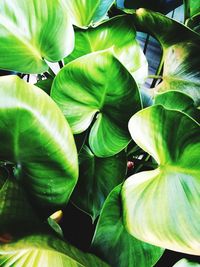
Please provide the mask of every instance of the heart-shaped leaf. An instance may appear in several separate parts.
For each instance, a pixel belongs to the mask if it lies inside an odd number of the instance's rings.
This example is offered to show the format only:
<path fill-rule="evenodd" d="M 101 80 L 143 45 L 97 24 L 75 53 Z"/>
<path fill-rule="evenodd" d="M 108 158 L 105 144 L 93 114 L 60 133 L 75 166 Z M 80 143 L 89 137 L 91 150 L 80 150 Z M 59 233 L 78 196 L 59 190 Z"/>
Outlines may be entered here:
<path fill-rule="evenodd" d="M 0 77 L 0 138 L 1 142 L 0 153 L 0 160 L 12 163 L 15 168 L 15 177 L 20 180 L 25 187 L 30 196 L 30 199 L 38 204 L 38 206 L 43 207 L 43 212 L 48 214 L 66 203 L 76 183 L 78 170 L 77 154 L 72 133 L 69 126 L 60 110 L 50 97 L 40 89 L 33 85 L 28 84 L 16 76 Z"/>
<path fill-rule="evenodd" d="M 58 74 L 54 80 L 52 87 L 51 96 L 60 107 L 68 121 L 74 133 L 78 133 L 82 132 L 88 128 L 95 117 L 95 120 L 90 131 L 89 138 L 89 144 L 94 154 L 99 157 L 108 157 L 118 153 L 130 142 L 130 137 L 127 125 L 131 116 L 141 108 L 141 104 L 139 92 L 135 81 L 127 70 L 113 55 L 111 51 L 102 51 L 89 54 L 73 61 L 66 65 Z"/>
<path fill-rule="evenodd" d="M 130 72 L 138 83 L 144 83 L 145 79 L 148 75 L 148 66 L 147 61 L 136 39 L 136 33 L 131 16 L 122 15 L 113 18 L 101 24 L 95 28 L 89 28 L 87 31 L 79 29 L 75 30 L 75 47 L 73 51 L 69 56 L 65 58 L 65 64 L 79 57 L 93 52 L 107 49 L 112 48 L 115 56 L 121 63 L 125 65 Z"/>
<path fill-rule="evenodd" d="M 25 266 L 34 267 L 38 266 L 45 267 L 90 267 L 88 266 L 97 267 L 108 267 L 108 265 L 99 259 L 95 255 L 85 253 L 68 244 L 63 241 L 52 235 L 42 234 L 34 234 L 20 239 L 15 242 L 5 245 L 0 245 L 0 266 L 5 267 L 21 267 Z"/>
<path fill-rule="evenodd" d="M 186 259 L 182 259 L 179 261 L 174 265 L 172 266 L 175 267 L 200 267 L 200 264 L 198 263 L 193 262 Z"/>
<path fill-rule="evenodd" d="M 72 200 L 74 204 L 87 213 L 92 216 L 93 222 L 99 214 L 101 210 L 103 204 L 106 198 L 113 188 L 119 184 L 125 179 L 127 164 L 126 156 L 125 152 L 121 152 L 121 153 L 111 157 L 103 158 L 99 158 L 95 156 L 87 146 L 84 146 L 81 151 L 79 157 L 79 171 L 80 175 L 79 176 L 78 183 L 72 195 Z"/>
<path fill-rule="evenodd" d="M 154 104 L 156 104 L 163 105 L 165 108 L 170 109 L 178 110 L 183 112 L 187 114 L 200 123 L 200 110 L 195 106 L 194 101 L 192 98 L 185 94 L 181 92 L 177 91 L 168 91 L 168 92 L 157 94 L 155 99 Z"/>
<path fill-rule="evenodd" d="M 163 255 L 164 249 L 150 245 L 135 238 L 127 232 L 123 224 L 122 215 L 121 194 L 120 196 L 121 188 L 121 184 L 112 191 L 106 200 L 102 210 L 100 216 L 95 233 L 93 240 L 92 247 L 96 253 L 98 255 L 106 261 L 113 267 L 125 267 L 129 266 L 134 267 L 138 267 L 138 263 L 140 267 L 150 267 L 154 265 L 159 259 Z"/>
<path fill-rule="evenodd" d="M 48 66 L 45 61 L 46 60 L 53 62 L 58 61 L 68 55 L 73 50 L 74 42 L 74 34 L 71 22 L 62 1 L 58 0 L 28 0 L 17 0 L 13 1 L 1 0 L 0 3 L 0 68 L 10 70 L 18 71 L 24 73 L 41 73 L 48 70 Z"/>
<path fill-rule="evenodd" d="M 195 104 L 199 106 L 200 100 L 200 59 L 197 55 L 200 48 L 200 36 L 185 26 L 159 13 L 154 12 L 143 9 L 138 9 L 133 15 L 133 20 L 137 29 L 142 31 L 147 32 L 157 38 L 161 45 L 163 49 L 163 58 L 164 64 L 162 82 L 157 86 L 155 91 L 164 91 L 175 90 L 184 92 L 188 94 L 195 100 Z"/>
<path fill-rule="evenodd" d="M 155 170 L 138 173 L 132 176 L 125 181 L 122 191 L 123 199 L 124 217 L 127 228 L 129 232 L 138 238 L 152 244 L 173 250 L 191 254 L 200 254 L 200 226 L 199 222 L 200 214 L 200 179 L 200 159 L 199 155 L 200 147 L 200 143 L 199 124 L 190 117 L 181 112 L 173 110 L 168 110 L 161 106 L 153 106 L 139 112 L 132 117 L 129 123 L 129 128 L 133 139 L 140 147 L 151 155 L 157 162 L 159 166 Z"/>
<path fill-rule="evenodd" d="M 109 9 L 114 2 L 114 0 L 86 0 L 88 1 L 82 0 L 75 1 L 67 0 L 63 0 L 66 4 L 67 9 L 71 16 L 73 24 L 81 28 L 85 28 L 100 21 L 100 20 L 104 19 Z"/>

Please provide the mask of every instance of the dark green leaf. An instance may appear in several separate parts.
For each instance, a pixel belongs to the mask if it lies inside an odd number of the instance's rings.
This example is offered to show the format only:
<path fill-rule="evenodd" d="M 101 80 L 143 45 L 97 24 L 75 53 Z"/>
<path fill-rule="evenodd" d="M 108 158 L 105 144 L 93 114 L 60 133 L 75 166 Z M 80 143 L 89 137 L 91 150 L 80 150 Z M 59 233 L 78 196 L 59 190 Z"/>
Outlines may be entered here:
<path fill-rule="evenodd" d="M 79 172 L 80 173 L 77 186 L 74 191 L 72 196 L 72 200 L 74 204 L 87 213 L 91 216 L 94 221 L 99 214 L 101 210 L 103 204 L 106 198 L 113 188 L 122 182 L 125 178 L 127 163 L 125 152 L 121 152 L 121 153 L 111 157 L 105 158 L 99 158 L 94 155 L 87 146 L 84 146 L 81 151 L 79 157 L 79 165 L 80 163 Z"/>
<path fill-rule="evenodd" d="M 183 259 L 179 261 L 174 265 L 172 266 L 174 267 L 200 267 L 200 264 L 198 263 L 192 262 L 185 259 Z"/>

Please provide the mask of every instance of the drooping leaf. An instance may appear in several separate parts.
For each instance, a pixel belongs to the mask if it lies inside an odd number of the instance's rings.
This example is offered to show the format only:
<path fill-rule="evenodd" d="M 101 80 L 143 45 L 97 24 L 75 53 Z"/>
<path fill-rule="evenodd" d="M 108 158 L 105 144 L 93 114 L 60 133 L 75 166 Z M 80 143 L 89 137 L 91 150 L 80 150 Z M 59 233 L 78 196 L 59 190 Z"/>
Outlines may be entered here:
<path fill-rule="evenodd" d="M 58 0 L 28 0 L 30 1 L 22 0 L 17 0 L 13 1 L 1 0 L 0 3 L 0 68 L 8 70 L 12 70 L 24 73 L 41 73 L 48 70 L 48 66 L 45 60 L 56 62 L 68 55 L 73 50 L 74 42 L 74 35 L 72 25 L 69 19 L 69 15 L 63 5 L 62 1 Z"/>
<path fill-rule="evenodd" d="M 148 33 L 158 39 L 163 49 L 163 58 L 164 64 L 162 82 L 154 90 L 162 92 L 171 90 L 175 90 L 184 92 L 188 94 L 195 100 L 195 104 L 199 106 L 200 100 L 200 59 L 197 55 L 200 48 L 200 36 L 185 26 L 159 13 L 158 13 L 143 9 L 140 9 L 135 12 L 130 11 L 133 13 L 133 20 L 135 24 L 137 30 L 143 31 Z"/>
<path fill-rule="evenodd" d="M 124 7 L 127 8 L 131 9 L 146 8 L 166 14 L 171 11 L 173 10 L 182 4 L 182 0 L 160 0 L 154 1 L 156 0 L 124 0 Z"/>
<path fill-rule="evenodd" d="M 38 266 L 45 267 L 56 267 L 54 266 L 63 267 L 98 267 L 100 266 L 105 267 L 109 266 L 94 255 L 85 253 L 70 245 L 52 235 L 42 234 L 34 234 L 20 239 L 15 242 L 4 245 L 0 245 L 0 266 L 5 267 L 21 267 L 25 266 L 34 267 Z"/>
<path fill-rule="evenodd" d="M 151 155 L 155 159 L 159 166 L 155 170 L 138 173 L 132 176 L 125 181 L 122 191 L 123 200 L 124 218 L 128 231 L 136 237 L 152 244 L 173 250 L 191 254 L 200 254 L 200 226 L 199 222 L 200 212 L 199 208 L 200 202 L 200 157 L 199 159 L 200 143 L 199 124 L 190 117 L 181 112 L 173 110 L 168 110 L 161 106 L 153 106 L 139 112 L 132 117 L 129 123 L 129 128 L 133 139 L 140 147 Z"/>
<path fill-rule="evenodd" d="M 182 259 L 176 263 L 173 267 L 200 267 L 200 264 L 198 263 L 192 262 L 186 259 Z"/>
<path fill-rule="evenodd" d="M 75 60 L 66 65 L 58 74 L 53 83 L 51 92 L 51 96 L 60 107 L 68 121 L 74 133 L 78 133 L 82 132 L 88 128 L 93 120 L 95 120 L 89 135 L 89 144 L 94 154 L 99 157 L 108 157 L 118 153 L 130 142 L 130 136 L 128 132 L 127 124 L 130 117 L 141 108 L 141 103 L 138 89 L 136 83 L 127 70 L 113 55 L 111 51 L 102 51 L 86 55 Z"/>
<path fill-rule="evenodd" d="M 66 203 L 77 181 L 78 171 L 77 154 L 71 130 L 61 111 L 48 95 L 40 89 L 33 85 L 28 84 L 16 76 L 0 77 L 0 138 L 1 142 L 0 153 L 0 161 L 10 161 L 15 167 L 15 176 L 24 186 L 31 200 L 43 209 L 43 214 L 48 214 Z"/>
<path fill-rule="evenodd" d="M 181 92 L 175 91 L 169 91 L 164 93 L 158 94 L 157 95 L 155 99 L 154 104 L 159 104 L 164 106 L 165 108 L 170 109 L 178 110 L 183 112 L 190 116 L 194 119 L 200 123 L 200 110 L 195 106 L 194 101 L 192 98 L 185 94 Z"/>
<path fill-rule="evenodd" d="M 114 0 L 86 0 L 88 1 L 82 0 L 75 1 L 67 0 L 63 0 L 66 4 L 67 9 L 71 16 L 73 24 L 81 28 L 86 28 L 104 19 L 109 9 L 114 2 Z"/>
<path fill-rule="evenodd" d="M 90 215 L 94 221 L 99 214 L 101 210 L 103 204 L 106 198 L 113 188 L 122 182 L 125 178 L 127 163 L 125 152 L 121 152 L 121 153 L 111 157 L 103 158 L 99 158 L 95 156 L 87 146 L 84 146 L 81 151 L 79 157 L 79 171 L 80 175 L 79 176 L 78 183 L 72 195 L 72 200 L 75 205 Z"/>
<path fill-rule="evenodd" d="M 127 232 L 123 224 L 122 214 L 121 199 L 121 184 L 112 191 L 106 200 L 102 210 L 100 216 L 96 229 L 92 244 L 92 247 L 97 255 L 98 255 L 106 261 L 113 267 L 125 267 L 129 266 L 134 267 L 149 267 L 154 265 L 159 259 L 163 255 L 164 249 L 148 244 L 139 240 L 135 238 Z"/>
<path fill-rule="evenodd" d="M 116 57 L 130 72 L 138 83 L 144 83 L 145 78 L 148 76 L 148 66 L 147 61 L 136 39 L 136 33 L 131 16 L 122 15 L 113 18 L 101 24 L 95 28 L 90 28 L 86 31 L 78 28 L 75 32 L 75 47 L 73 51 L 69 56 L 65 58 L 65 64 L 79 57 L 93 52 L 107 49 L 112 48 L 113 52 Z"/>

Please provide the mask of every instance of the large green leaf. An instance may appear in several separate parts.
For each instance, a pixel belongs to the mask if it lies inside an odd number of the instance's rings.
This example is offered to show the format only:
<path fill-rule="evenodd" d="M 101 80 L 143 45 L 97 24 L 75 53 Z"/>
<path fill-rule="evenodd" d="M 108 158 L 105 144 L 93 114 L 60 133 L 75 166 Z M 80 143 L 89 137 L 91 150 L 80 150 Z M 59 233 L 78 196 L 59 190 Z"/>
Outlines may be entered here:
<path fill-rule="evenodd" d="M 200 147 L 200 129 L 199 124 L 190 117 L 181 112 L 173 110 L 168 110 L 158 105 L 143 110 L 134 115 L 130 120 L 129 127 L 133 140 L 144 150 L 150 154 L 157 162 L 159 166 L 154 170 L 137 173 L 126 180 L 122 190 L 124 215 L 126 226 L 129 232 L 140 239 L 158 246 L 164 247 L 173 250 L 191 254 L 200 254 L 200 226 L 199 222 L 200 214 L 200 159 L 199 155 Z"/>
<path fill-rule="evenodd" d="M 130 140 L 127 124 L 131 116 L 141 108 L 141 104 L 139 92 L 135 81 L 125 67 L 113 56 L 112 52 L 108 51 L 95 52 L 79 58 L 66 65 L 58 74 L 53 83 L 52 87 L 51 96 L 60 107 L 68 121 L 74 133 L 78 133 L 82 132 L 88 128 L 93 120 L 95 120 L 89 135 L 89 144 L 94 154 L 99 157 L 107 157 L 116 154 L 126 147 Z"/>
<path fill-rule="evenodd" d="M 129 266 L 134 267 L 150 267 L 154 265 L 159 259 L 162 255 L 164 250 L 163 249 L 146 243 L 139 240 L 135 238 L 127 232 L 123 224 L 122 215 L 121 199 L 120 195 L 121 189 L 121 185 L 119 185 L 111 192 L 106 201 L 101 212 L 93 240 L 92 247 L 95 251 L 95 252 L 112 266 L 115 267 L 125 267 Z"/>
<path fill-rule="evenodd" d="M 200 267 L 200 264 L 198 263 L 192 262 L 188 260 L 184 259 L 183 259 L 179 261 L 174 265 L 172 266 L 175 267 Z"/>
<path fill-rule="evenodd" d="M 161 45 L 163 49 L 163 58 L 164 64 L 162 81 L 155 89 L 155 91 L 163 91 L 176 90 L 184 92 L 190 95 L 195 101 L 197 105 L 200 103 L 200 58 L 197 56 L 199 52 L 200 48 L 200 36 L 185 26 L 159 13 L 154 12 L 143 9 L 138 9 L 133 15 L 133 20 L 137 29 L 142 31 L 147 32 L 157 38 Z"/>
<path fill-rule="evenodd" d="M 0 245 L 0 266 L 5 267 L 21 267 L 25 266 L 32 267 L 81 267 L 108 267 L 108 265 L 99 259 L 95 255 L 85 253 L 68 244 L 54 236 L 45 234 L 34 234 L 20 239 L 15 242 L 5 245 Z"/>
<path fill-rule="evenodd" d="M 105 158 L 99 158 L 95 156 L 87 146 L 84 146 L 81 151 L 79 157 L 79 165 L 80 163 L 79 172 L 80 173 L 78 183 L 72 195 L 72 200 L 74 204 L 87 213 L 92 216 L 93 222 L 99 214 L 101 210 L 103 204 L 106 198 L 113 188 L 119 184 L 125 179 L 127 164 L 126 156 L 125 152 L 121 152 L 121 153 L 111 157 Z"/>
<path fill-rule="evenodd" d="M 200 34 L 200 12 L 198 13 L 192 17 L 187 20 L 186 23 L 187 27 L 191 28 L 192 30 L 199 34 Z"/>
<path fill-rule="evenodd" d="M 73 24 L 79 27 L 84 28 L 85 28 L 94 24 L 105 18 L 107 12 L 111 6 L 114 2 L 114 0 L 86 0 L 88 1 L 82 0 L 72 0 L 74 1 L 68 0 L 64 0 L 65 3 L 69 13 L 71 14 Z"/>
<path fill-rule="evenodd" d="M 173 109 L 181 111 L 187 114 L 197 121 L 200 122 L 200 110 L 195 106 L 194 101 L 192 98 L 185 94 L 181 92 L 177 91 L 169 91 L 164 93 L 158 94 L 157 95 L 155 99 L 154 104 L 158 104 L 163 105 L 165 108 L 169 109 Z"/>
<path fill-rule="evenodd" d="M 65 58 L 65 63 L 68 63 L 73 60 L 79 57 L 92 52 L 99 51 L 107 49 L 112 48 L 114 54 L 126 67 L 130 72 L 138 83 L 143 83 L 148 74 L 148 66 L 147 61 L 136 39 L 136 33 L 131 16 L 122 15 L 113 18 L 101 24 L 95 28 L 89 28 L 87 31 L 79 29 L 75 30 L 75 47 L 73 51 L 69 56 Z"/>
<path fill-rule="evenodd" d="M 58 61 L 68 55 L 73 50 L 74 42 L 74 35 L 72 25 L 69 19 L 69 17 L 61 0 L 17 0 L 13 1 L 1 0 L 0 3 L 0 68 L 9 70 L 13 70 L 25 73 L 41 73 L 48 70 L 48 66 L 45 61 L 46 60 L 54 62 Z"/>
<path fill-rule="evenodd" d="M 25 187 L 33 202 L 36 201 L 39 206 L 44 208 L 44 213 L 48 213 L 65 204 L 72 192 L 77 180 L 78 165 L 77 160 L 77 154 L 71 130 L 63 115 L 57 106 L 48 95 L 40 89 L 33 85 L 28 84 L 16 76 L 0 77 L 0 138 L 1 142 L 0 153 L 0 161 L 10 161 L 15 167 L 15 175 Z"/>

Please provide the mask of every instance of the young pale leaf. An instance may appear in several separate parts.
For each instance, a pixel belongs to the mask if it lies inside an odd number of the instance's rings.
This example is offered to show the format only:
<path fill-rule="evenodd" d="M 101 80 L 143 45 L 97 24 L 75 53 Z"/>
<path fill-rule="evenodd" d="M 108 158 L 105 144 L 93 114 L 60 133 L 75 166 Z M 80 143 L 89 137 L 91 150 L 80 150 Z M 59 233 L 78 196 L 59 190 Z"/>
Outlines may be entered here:
<path fill-rule="evenodd" d="M 113 267 L 125 267 L 129 266 L 134 267 L 138 267 L 138 263 L 140 267 L 150 267 L 154 265 L 159 259 L 163 255 L 164 249 L 148 244 L 135 238 L 127 232 L 123 224 L 122 215 L 121 199 L 120 195 L 121 189 L 121 185 L 119 185 L 111 192 L 106 201 L 101 212 L 92 244 L 92 247 L 97 255 L 98 255 L 106 261 Z"/>
<path fill-rule="evenodd" d="M 70 245 L 61 240 L 54 236 L 45 234 L 34 234 L 20 239 L 16 242 L 5 245 L 0 245 L 0 267 L 21 267 L 25 266 L 32 267 L 38 266 L 45 267 L 94 267 L 109 267 L 108 265 L 99 259 L 95 255 L 85 253 Z"/>
<path fill-rule="evenodd" d="M 121 153 L 111 157 L 103 158 L 99 158 L 95 156 L 87 146 L 84 146 L 81 151 L 79 157 L 79 171 L 80 175 L 79 176 L 78 183 L 72 195 L 72 200 L 74 204 L 87 213 L 91 216 L 94 221 L 99 214 L 101 210 L 103 204 L 106 198 L 113 188 L 119 184 L 125 179 L 127 164 L 126 156 L 125 152 L 121 152 Z"/>
<path fill-rule="evenodd" d="M 194 101 L 191 97 L 181 92 L 177 91 L 168 91 L 168 92 L 157 94 L 155 98 L 154 104 L 163 105 L 165 108 L 170 109 L 178 110 L 183 112 L 190 116 L 198 122 L 200 123 L 200 110 L 195 106 Z"/>
<path fill-rule="evenodd" d="M 197 55 L 200 48 L 200 36 L 185 26 L 159 13 L 154 12 L 143 9 L 138 9 L 133 15 L 133 20 L 137 29 L 142 31 L 147 32 L 157 38 L 161 44 L 163 49 L 163 57 L 164 65 L 162 81 L 155 89 L 155 91 L 160 91 L 162 92 L 171 90 L 175 90 L 184 92 L 188 94 L 195 100 L 195 104 L 199 106 L 200 100 L 200 59 Z"/>
<path fill-rule="evenodd" d="M 0 153 L 0 161 L 11 161 L 15 167 L 15 175 L 21 182 L 29 194 L 31 200 L 39 206 L 43 208 L 43 212 L 48 214 L 66 203 L 77 181 L 78 171 L 77 154 L 72 133 L 69 126 L 60 110 L 50 97 L 40 89 L 33 85 L 28 84 L 16 76 L 6 76 L 0 78 L 0 138 L 1 142 Z"/>
<path fill-rule="evenodd" d="M 58 61 L 68 55 L 73 50 L 74 42 L 74 34 L 71 22 L 62 1 L 58 0 L 17 0 L 13 1 L 1 0 L 0 3 L 0 68 L 10 70 L 12 70 L 24 73 L 41 73 L 48 70 L 48 66 L 45 61 L 46 60 L 53 62 Z"/>
<path fill-rule="evenodd" d="M 93 123 L 89 136 L 89 144 L 94 154 L 99 157 L 108 157 L 116 154 L 126 147 L 130 140 L 127 124 L 131 116 L 141 108 L 141 104 L 139 92 L 135 81 L 125 67 L 113 56 L 112 52 L 108 51 L 95 52 L 79 58 L 69 63 L 59 72 L 52 85 L 51 96 L 60 107 L 68 121 L 74 133 L 80 133 L 87 129 L 95 117 L 94 125 Z"/>
<path fill-rule="evenodd" d="M 200 254 L 200 226 L 199 222 L 200 212 L 199 205 L 200 207 L 200 160 L 199 156 L 200 146 L 199 124 L 190 117 L 181 112 L 173 110 L 168 110 L 161 106 L 153 106 L 139 112 L 132 117 L 129 123 L 129 128 L 133 139 L 140 147 L 151 155 L 156 160 L 159 165 L 157 169 L 150 171 L 146 171 L 133 175 L 125 181 L 122 191 L 124 215 L 126 226 L 129 232 L 138 238 L 152 244 L 173 250 L 191 254 Z"/>
<path fill-rule="evenodd" d="M 200 267 L 200 264 L 198 263 L 192 262 L 187 260 L 187 259 L 183 259 L 179 261 L 172 267 Z"/>
<path fill-rule="evenodd" d="M 86 28 L 91 25 L 98 22 L 103 19 L 104 19 L 109 9 L 114 2 L 114 0 L 86 0 L 88 1 L 82 0 L 73 0 L 75 1 L 67 0 L 62 0 L 66 3 L 66 7 L 71 16 L 73 24 L 81 28 Z"/>
<path fill-rule="evenodd" d="M 138 83 L 144 83 L 145 79 L 148 74 L 148 66 L 147 61 L 136 39 L 136 33 L 131 16 L 123 15 L 113 18 L 101 24 L 95 28 L 89 28 L 87 31 L 79 29 L 75 30 L 75 47 L 73 51 L 69 56 L 65 58 L 65 64 L 79 57 L 93 52 L 107 49 L 112 48 L 115 56 L 130 72 Z"/>

